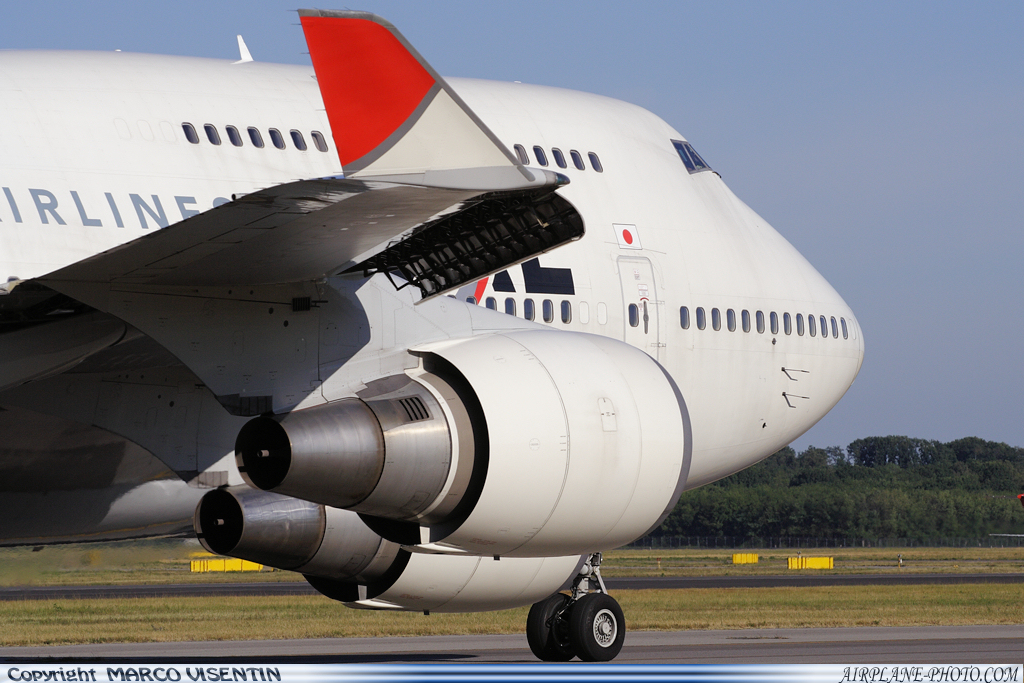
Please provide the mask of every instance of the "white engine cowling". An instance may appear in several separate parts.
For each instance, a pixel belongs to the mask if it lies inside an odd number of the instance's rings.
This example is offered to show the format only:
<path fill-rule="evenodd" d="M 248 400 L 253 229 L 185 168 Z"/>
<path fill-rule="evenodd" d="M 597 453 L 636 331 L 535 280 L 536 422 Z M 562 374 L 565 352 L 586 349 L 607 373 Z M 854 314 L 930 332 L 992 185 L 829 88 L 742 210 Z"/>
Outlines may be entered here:
<path fill-rule="evenodd" d="M 478 500 L 467 518 L 438 542 L 482 555 L 537 556 L 584 553 L 621 546 L 641 536 L 660 523 L 678 500 L 690 464 L 689 420 L 683 399 L 667 373 L 646 353 L 620 342 L 589 334 L 540 330 L 504 333 L 433 345 L 417 350 L 441 358 L 459 372 L 473 390 L 486 424 L 487 474 Z"/>
<path fill-rule="evenodd" d="M 408 546 L 436 544 L 438 550 L 452 549 L 482 556 L 533 557 L 576 555 L 617 547 L 649 532 L 668 514 L 684 487 L 690 461 L 689 417 L 682 396 L 665 370 L 647 354 L 624 343 L 593 335 L 550 330 L 504 332 L 432 344 L 409 350 L 422 358 L 421 366 L 404 375 L 368 382 L 366 391 L 355 397 L 291 413 L 255 418 L 244 426 L 235 444 L 238 467 L 250 484 L 269 491 L 359 512 L 370 528 L 388 540 Z"/>
<path fill-rule="evenodd" d="M 355 586 L 311 576 L 305 578 L 320 592 L 353 608 L 443 612 L 475 612 L 508 609 L 532 604 L 562 589 L 576 575 L 585 558 L 578 556 L 536 558 L 495 558 L 461 555 L 412 553 L 407 556 L 408 562 L 397 576 L 392 575 L 387 582 L 368 586 Z"/>

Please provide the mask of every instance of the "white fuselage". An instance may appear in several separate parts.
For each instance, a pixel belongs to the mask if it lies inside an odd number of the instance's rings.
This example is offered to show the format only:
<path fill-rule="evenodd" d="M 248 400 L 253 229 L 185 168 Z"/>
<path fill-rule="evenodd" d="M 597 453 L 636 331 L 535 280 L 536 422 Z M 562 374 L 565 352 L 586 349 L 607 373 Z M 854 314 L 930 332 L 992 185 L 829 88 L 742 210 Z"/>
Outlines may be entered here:
<path fill-rule="evenodd" d="M 544 150 L 549 168 L 565 174 L 572 182 L 558 191 L 578 209 L 587 227 L 583 239 L 539 257 L 541 268 L 571 269 L 573 294 L 529 293 L 521 266 L 507 270 L 514 291 L 495 291 L 494 279 L 459 291 L 459 318 L 470 320 L 472 330 L 539 326 L 611 336 L 643 349 L 667 368 L 685 398 L 692 426 L 692 456 L 686 488 L 716 480 L 762 459 L 799 436 L 831 409 L 854 381 L 863 359 L 863 335 L 851 310 L 830 285 L 783 237 L 735 196 L 713 170 L 689 174 L 670 141 L 685 139 L 662 120 L 638 107 L 604 97 L 547 87 L 455 79 L 450 84 L 508 148 L 521 144 L 536 167 L 535 146 Z M 244 194 L 293 180 L 338 175 L 342 172 L 312 69 L 300 67 L 115 53 L 0 52 L 0 91 L 4 96 L 0 148 L 0 278 L 25 280 L 43 275 Z M 377 304 L 364 306 L 376 341 L 365 353 L 383 354 L 410 346 L 398 321 Z M 432 321 L 450 316 L 451 299 L 433 299 L 417 304 L 410 288 L 397 292 L 380 276 L 358 296 L 398 298 Z M 340 367 L 320 392 L 325 400 L 351 393 L 361 378 Z M 415 342 L 426 343 L 465 332 L 422 324 Z M 311 132 L 324 134 L 331 151 L 317 151 Z M 197 131 L 198 145 L 187 141 L 182 124 L 188 122 Z M 269 130 L 280 130 L 286 148 L 275 148 Z M 259 130 L 265 147 L 253 146 L 248 128 Z M 210 143 L 204 125 L 214 126 L 222 144 Z M 226 126 L 236 127 L 243 144 L 231 144 Z M 297 150 L 290 131 L 300 132 L 308 149 Z M 529 299 L 535 307 L 535 322 L 522 320 Z M 578 150 L 586 168 L 576 169 L 569 151 Z M 553 147 L 563 152 L 568 167 L 555 165 Z M 552 322 L 544 322 L 545 301 L 551 301 Z M 597 154 L 604 171 L 595 171 L 589 153 Z M 687 308 L 689 328 L 681 325 L 681 308 Z M 750 332 L 743 331 L 744 311 L 750 316 Z M 514 306 L 514 326 L 504 311 Z M 485 308 L 492 297 L 498 313 Z"/>

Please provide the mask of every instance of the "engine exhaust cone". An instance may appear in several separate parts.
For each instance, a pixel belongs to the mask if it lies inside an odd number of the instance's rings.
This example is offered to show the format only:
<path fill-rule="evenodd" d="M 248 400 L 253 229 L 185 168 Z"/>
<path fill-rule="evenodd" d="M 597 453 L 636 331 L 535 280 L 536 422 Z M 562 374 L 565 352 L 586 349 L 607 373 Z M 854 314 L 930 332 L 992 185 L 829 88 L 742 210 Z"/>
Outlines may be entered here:
<path fill-rule="evenodd" d="M 239 469 L 254 486 L 263 490 L 273 490 L 282 483 L 289 470 L 291 462 L 291 443 L 286 431 L 278 421 L 264 417 L 258 417 L 245 424 L 236 439 L 236 457 L 241 460 Z"/>
<path fill-rule="evenodd" d="M 216 554 L 230 556 L 240 541 L 244 525 L 242 509 L 237 500 L 223 489 L 216 489 L 205 495 L 201 500 L 197 509 L 197 531 L 204 546 L 210 551 Z"/>

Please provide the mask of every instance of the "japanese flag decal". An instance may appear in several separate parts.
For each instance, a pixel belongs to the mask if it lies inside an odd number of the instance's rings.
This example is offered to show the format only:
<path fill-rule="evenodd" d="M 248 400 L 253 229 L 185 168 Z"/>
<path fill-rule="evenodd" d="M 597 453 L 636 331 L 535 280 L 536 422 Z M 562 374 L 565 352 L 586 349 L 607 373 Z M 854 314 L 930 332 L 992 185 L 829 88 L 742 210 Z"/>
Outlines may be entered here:
<path fill-rule="evenodd" d="M 642 249 L 639 233 L 636 226 L 631 224 L 613 224 L 612 226 L 620 249 L 629 249 L 638 250 Z"/>

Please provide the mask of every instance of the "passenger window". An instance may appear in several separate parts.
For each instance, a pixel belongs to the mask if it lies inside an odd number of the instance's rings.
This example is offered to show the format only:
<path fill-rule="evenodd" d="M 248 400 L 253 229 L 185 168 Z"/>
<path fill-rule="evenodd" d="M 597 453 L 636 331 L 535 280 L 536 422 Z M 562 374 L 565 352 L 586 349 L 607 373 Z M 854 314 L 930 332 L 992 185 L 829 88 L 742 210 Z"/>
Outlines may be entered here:
<path fill-rule="evenodd" d="M 514 316 L 516 315 L 516 301 L 512 298 L 506 298 L 504 304 L 506 314 Z"/>
<path fill-rule="evenodd" d="M 576 150 L 570 150 L 570 156 L 574 165 L 578 170 L 585 170 L 585 166 L 581 154 Z"/>
<path fill-rule="evenodd" d="M 182 125 L 183 131 L 188 142 L 192 144 L 199 144 L 200 141 L 196 131 L 193 125 L 189 123 L 185 122 Z"/>
<path fill-rule="evenodd" d="M 762 311 L 756 311 L 756 321 L 757 331 L 759 334 L 763 334 L 765 330 L 765 320 L 764 315 Z"/>
<path fill-rule="evenodd" d="M 743 332 L 749 333 L 751 329 L 751 321 L 749 311 L 743 310 L 741 314 L 742 328 Z"/>
<path fill-rule="evenodd" d="M 514 149 L 515 153 L 520 163 L 524 165 L 529 165 L 529 158 L 525 149 L 521 144 L 515 144 Z"/>
<path fill-rule="evenodd" d="M 804 336 L 804 322 L 803 315 L 798 313 L 796 316 L 796 324 L 797 336 Z"/>
<path fill-rule="evenodd" d="M 682 329 L 689 329 L 690 325 L 690 319 L 689 314 L 688 307 L 684 306 L 680 308 L 680 324 Z"/>
<path fill-rule="evenodd" d="M 286 148 L 286 146 L 282 135 L 279 130 L 270 127 L 269 132 L 272 143 L 275 147 L 282 150 Z"/>
<path fill-rule="evenodd" d="M 841 325 L 842 329 L 843 338 L 848 340 L 848 331 L 847 324 L 844 318 L 840 318 Z"/>
<path fill-rule="evenodd" d="M 307 146 L 303 136 L 301 132 L 294 129 L 290 131 L 290 135 L 294 145 L 298 150 L 303 151 L 307 151 Z"/>
<path fill-rule="evenodd" d="M 783 321 L 784 331 L 787 336 L 792 334 L 792 320 L 791 316 L 787 311 L 783 315 Z"/>
<path fill-rule="evenodd" d="M 712 326 L 715 331 L 719 331 L 721 328 L 721 317 L 719 309 L 713 307 L 712 312 Z"/>
<path fill-rule="evenodd" d="M 566 168 L 567 166 L 563 153 L 557 148 L 552 148 L 552 155 L 557 166 L 561 168 Z"/>
<path fill-rule="evenodd" d="M 580 323 L 585 325 L 590 322 L 590 317 L 589 304 L 583 300 L 579 305 L 579 317 Z"/>
<path fill-rule="evenodd" d="M 247 130 L 251 141 L 254 146 L 258 148 L 263 148 L 265 145 L 262 136 L 260 132 L 257 128 L 253 127 L 249 127 Z"/>
<path fill-rule="evenodd" d="M 533 321 L 535 318 L 535 305 L 533 300 L 529 298 L 524 300 L 524 317 L 526 320 Z"/>
<path fill-rule="evenodd" d="M 813 314 L 808 314 L 808 332 L 811 337 L 816 337 L 816 325 L 815 318 Z"/>
<path fill-rule="evenodd" d="M 603 167 L 599 158 L 596 153 L 590 152 L 588 156 L 592 167 L 595 171 L 600 173 L 603 172 Z"/>
<path fill-rule="evenodd" d="M 545 323 L 550 323 L 554 320 L 553 304 L 551 300 L 543 300 L 543 319 Z"/>
<path fill-rule="evenodd" d="M 838 330 L 837 321 L 834 316 L 830 318 L 832 334 L 833 338 L 838 338 Z"/>
<path fill-rule="evenodd" d="M 243 145 L 242 139 L 236 127 L 228 125 L 230 126 L 226 126 L 226 132 L 228 136 L 230 142 L 233 146 L 240 147 Z"/>
<path fill-rule="evenodd" d="M 326 140 L 321 132 L 317 131 L 312 131 L 311 136 L 317 149 L 321 152 L 328 152 L 328 146 Z"/>
<path fill-rule="evenodd" d="M 696 316 L 697 326 L 699 330 L 704 330 L 706 326 L 705 310 L 701 307 L 696 308 Z"/>
<path fill-rule="evenodd" d="M 116 118 L 113 122 L 119 138 L 123 140 L 130 140 L 132 137 L 132 132 L 127 122 L 120 118 Z"/>
<path fill-rule="evenodd" d="M 470 304 L 474 305 L 478 304 L 475 296 L 470 296 L 466 298 L 466 302 Z"/>
<path fill-rule="evenodd" d="M 221 139 L 219 133 L 214 125 L 210 124 L 205 124 L 204 127 L 207 137 L 210 142 L 215 145 L 221 145 Z"/>
<path fill-rule="evenodd" d="M 564 299 L 561 303 L 561 318 L 563 323 L 567 324 L 571 323 L 572 318 L 571 303 Z"/>
<path fill-rule="evenodd" d="M 539 146 L 534 146 L 533 149 L 534 155 L 537 161 L 540 166 L 548 166 L 548 162 L 544 150 Z"/>
<path fill-rule="evenodd" d="M 606 303 L 602 302 L 597 302 L 597 321 L 599 325 L 606 325 L 608 320 L 608 312 Z"/>
<path fill-rule="evenodd" d="M 770 313 L 770 327 L 772 335 L 777 335 L 779 331 L 778 316 L 774 311 Z"/>
<path fill-rule="evenodd" d="M 147 141 L 153 141 L 155 137 L 153 130 L 149 122 L 144 120 L 138 120 L 137 123 L 141 137 Z M 132 132 L 129 129 L 129 138 Z M 116 123 L 114 127 L 118 127 Z"/>
<path fill-rule="evenodd" d="M 734 332 L 736 329 L 736 317 L 734 309 L 727 309 L 727 327 L 730 332 Z"/>
<path fill-rule="evenodd" d="M 495 297 L 488 297 L 486 300 L 486 308 L 493 310 L 497 310 L 497 303 Z"/>
<path fill-rule="evenodd" d="M 628 322 L 630 326 L 636 328 L 639 324 L 639 310 L 637 304 L 630 304 L 628 308 Z"/>
<path fill-rule="evenodd" d="M 825 316 L 820 316 L 820 326 L 821 334 L 822 338 L 828 338 L 828 329 L 826 320 Z"/>

